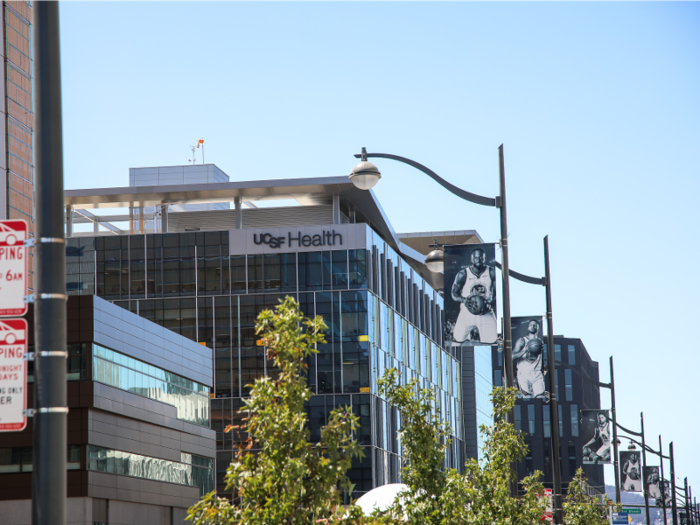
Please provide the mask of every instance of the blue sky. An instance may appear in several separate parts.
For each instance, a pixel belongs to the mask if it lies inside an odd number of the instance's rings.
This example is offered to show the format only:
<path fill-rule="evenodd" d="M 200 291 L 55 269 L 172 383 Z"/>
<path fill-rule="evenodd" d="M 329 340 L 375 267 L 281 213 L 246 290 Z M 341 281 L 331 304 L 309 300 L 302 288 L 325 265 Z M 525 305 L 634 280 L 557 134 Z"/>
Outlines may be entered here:
<path fill-rule="evenodd" d="M 555 333 L 581 338 L 607 381 L 608 356 L 615 355 L 618 419 L 626 427 L 636 429 L 643 410 L 649 440 L 674 441 L 677 473 L 700 491 L 700 456 L 697 452 L 700 358 L 697 333 L 698 262 L 700 113 L 700 5 L 696 3 L 320 3 L 63 2 L 61 8 L 65 172 L 66 188 L 126 186 L 129 167 L 187 164 L 195 139 L 204 138 L 207 163 L 215 163 L 234 180 L 344 175 L 350 172 L 360 148 L 411 157 L 462 188 L 491 197 L 498 193 L 498 145 L 505 144 L 511 267 L 525 274 L 542 275 L 542 236 L 550 235 Z M 498 240 L 498 212 L 461 201 L 416 170 L 392 161 L 376 161 L 384 176 L 375 191 L 397 232 L 475 229 L 488 241 Z M 513 316 L 544 313 L 544 290 L 515 282 L 511 293 Z M 609 395 L 602 391 L 602 406 L 609 406 Z"/>

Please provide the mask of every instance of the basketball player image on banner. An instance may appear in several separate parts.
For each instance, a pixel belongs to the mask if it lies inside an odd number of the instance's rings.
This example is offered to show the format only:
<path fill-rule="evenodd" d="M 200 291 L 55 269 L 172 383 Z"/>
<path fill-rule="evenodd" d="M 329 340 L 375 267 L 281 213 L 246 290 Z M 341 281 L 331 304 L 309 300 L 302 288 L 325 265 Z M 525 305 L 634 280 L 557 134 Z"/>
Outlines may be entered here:
<path fill-rule="evenodd" d="M 641 455 L 638 451 L 619 451 L 619 457 L 621 490 L 625 492 L 642 492 L 642 486 L 641 463 L 640 459 Z"/>
<path fill-rule="evenodd" d="M 583 464 L 611 464 L 611 445 L 612 433 L 611 431 L 608 410 L 581 410 L 582 418 L 583 454 Z"/>
<path fill-rule="evenodd" d="M 665 506 L 667 509 L 671 509 L 673 504 L 672 496 L 671 491 L 672 486 L 670 480 L 662 480 L 660 483 L 660 493 L 664 494 L 664 498 L 661 497 L 657 498 L 656 503 L 657 507 L 661 507 Z"/>
<path fill-rule="evenodd" d="M 512 338 L 514 342 L 513 349 L 513 363 L 515 383 L 519 397 L 525 399 L 544 398 L 546 389 L 544 375 L 545 370 L 544 363 L 544 346 L 542 330 L 543 322 L 543 317 L 518 317 L 512 319 Z"/>
<path fill-rule="evenodd" d="M 660 481 L 659 466 L 648 466 L 644 468 L 645 488 L 648 498 L 660 499 L 662 494 Z"/>
<path fill-rule="evenodd" d="M 471 244 L 469 245 L 448 245 L 444 247 L 445 257 L 445 332 L 446 340 L 452 342 L 452 346 L 458 346 L 465 343 L 478 344 L 496 344 L 498 335 L 496 297 L 495 244 Z"/>

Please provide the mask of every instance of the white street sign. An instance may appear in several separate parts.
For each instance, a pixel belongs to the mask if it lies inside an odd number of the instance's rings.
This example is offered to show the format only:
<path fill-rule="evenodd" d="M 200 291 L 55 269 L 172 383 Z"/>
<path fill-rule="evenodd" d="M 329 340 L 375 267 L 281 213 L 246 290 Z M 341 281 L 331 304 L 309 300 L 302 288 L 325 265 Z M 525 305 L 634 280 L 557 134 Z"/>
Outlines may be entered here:
<path fill-rule="evenodd" d="M 27 222 L 23 220 L 6 220 L 0 222 L 0 317 L 12 317 L 24 315 L 28 309 L 25 300 L 27 293 L 27 248 L 24 243 L 28 236 Z"/>
<path fill-rule="evenodd" d="M 26 387 L 27 383 L 27 368 L 28 362 L 24 358 L 27 348 L 27 341 L 28 329 L 26 319 L 9 319 L 0 321 L 0 432 L 21 431 L 26 427 L 27 421 L 25 412 L 27 401 Z"/>

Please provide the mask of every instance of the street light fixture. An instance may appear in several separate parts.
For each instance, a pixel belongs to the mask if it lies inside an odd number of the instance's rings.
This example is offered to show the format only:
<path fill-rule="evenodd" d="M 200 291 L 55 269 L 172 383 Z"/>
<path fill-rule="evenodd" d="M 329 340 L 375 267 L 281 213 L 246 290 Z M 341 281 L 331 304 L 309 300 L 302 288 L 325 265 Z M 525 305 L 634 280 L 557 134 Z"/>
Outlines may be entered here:
<path fill-rule="evenodd" d="M 430 271 L 434 273 L 440 273 L 444 271 L 444 252 L 439 244 L 437 239 L 435 239 L 434 244 L 430 246 L 436 248 L 427 254 L 425 260 L 425 264 Z"/>
<path fill-rule="evenodd" d="M 381 174 L 377 167 L 372 163 L 367 161 L 367 157 L 366 148 L 362 148 L 361 162 L 354 166 L 349 176 L 352 183 L 360 190 L 368 190 L 374 187 L 381 177 Z"/>

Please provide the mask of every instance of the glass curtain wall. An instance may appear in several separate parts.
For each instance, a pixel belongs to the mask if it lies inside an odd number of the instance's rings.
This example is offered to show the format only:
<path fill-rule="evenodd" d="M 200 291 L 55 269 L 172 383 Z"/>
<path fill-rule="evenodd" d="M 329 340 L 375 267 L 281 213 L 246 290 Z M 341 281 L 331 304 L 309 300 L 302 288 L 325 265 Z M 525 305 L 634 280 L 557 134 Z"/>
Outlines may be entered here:
<path fill-rule="evenodd" d="M 461 395 L 459 353 L 442 347 L 442 298 L 369 227 L 367 249 L 229 256 L 228 232 L 195 232 L 67 239 L 68 282 L 70 294 L 94 293 L 141 316 L 211 348 L 215 358 L 214 397 L 211 401 L 211 426 L 217 433 L 217 489 L 223 494 L 223 474 L 233 454 L 233 444 L 247 439 L 242 431 L 223 433 L 225 426 L 240 423 L 242 402 L 256 378 L 274 374 L 263 348 L 256 345 L 255 320 L 262 309 L 273 308 L 288 294 L 298 301 L 307 316 L 321 315 L 326 323 L 325 343 L 318 345 L 318 353 L 309 358 L 309 386 L 315 394 L 308 404 L 312 440 L 320 440 L 320 430 L 334 408 L 348 404 L 361 420 L 357 438 L 367 447 L 365 460 L 357 461 L 349 474 L 358 494 L 382 484 L 397 481 L 400 469 L 399 414 L 378 394 L 376 382 L 390 366 L 398 369 L 404 382 L 417 378 L 421 387 L 436 392 L 435 410 L 439 410 L 452 432 L 453 442 L 445 457 L 446 466 L 461 467 Z"/>

